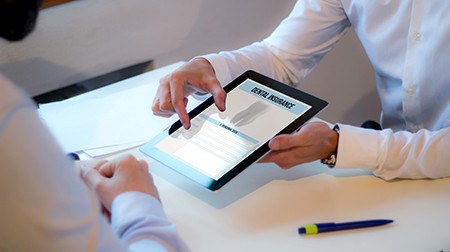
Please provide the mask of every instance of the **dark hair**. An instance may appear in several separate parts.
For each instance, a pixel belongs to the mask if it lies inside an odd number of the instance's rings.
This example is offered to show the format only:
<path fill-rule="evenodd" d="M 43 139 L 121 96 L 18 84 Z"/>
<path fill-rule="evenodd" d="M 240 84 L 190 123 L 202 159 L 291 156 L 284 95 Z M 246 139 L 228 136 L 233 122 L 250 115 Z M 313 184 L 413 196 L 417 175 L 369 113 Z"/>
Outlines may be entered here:
<path fill-rule="evenodd" d="M 39 8 L 41 4 L 42 0 L 0 0 L 0 36 L 8 40 L 13 41 L 17 41 L 22 39 L 28 35 L 34 29 L 36 21 L 38 16 Z"/>

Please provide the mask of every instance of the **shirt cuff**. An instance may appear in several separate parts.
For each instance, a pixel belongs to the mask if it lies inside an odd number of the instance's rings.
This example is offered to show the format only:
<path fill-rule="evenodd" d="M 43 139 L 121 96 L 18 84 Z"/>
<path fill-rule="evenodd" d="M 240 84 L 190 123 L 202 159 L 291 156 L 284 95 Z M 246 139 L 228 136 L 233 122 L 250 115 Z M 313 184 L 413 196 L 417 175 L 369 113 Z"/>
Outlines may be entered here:
<path fill-rule="evenodd" d="M 218 54 L 206 54 L 208 55 L 199 56 L 209 61 L 215 71 L 216 77 L 220 83 L 221 86 L 223 87 L 232 81 L 231 71 L 230 70 L 227 63 L 226 59 Z"/>
<path fill-rule="evenodd" d="M 348 125 L 339 124 L 340 133 L 339 138 L 337 157 L 335 168 L 368 168 L 373 170 L 377 166 L 378 154 L 378 146 L 379 132 Z"/>
<path fill-rule="evenodd" d="M 125 192 L 120 194 L 113 200 L 111 212 L 111 223 L 114 231 L 117 232 L 120 237 L 124 235 L 128 228 L 129 228 L 141 218 L 145 216 L 164 221 L 167 221 L 167 218 L 164 212 L 162 205 L 160 201 L 154 197 L 148 194 L 140 192 L 136 192 Z"/>

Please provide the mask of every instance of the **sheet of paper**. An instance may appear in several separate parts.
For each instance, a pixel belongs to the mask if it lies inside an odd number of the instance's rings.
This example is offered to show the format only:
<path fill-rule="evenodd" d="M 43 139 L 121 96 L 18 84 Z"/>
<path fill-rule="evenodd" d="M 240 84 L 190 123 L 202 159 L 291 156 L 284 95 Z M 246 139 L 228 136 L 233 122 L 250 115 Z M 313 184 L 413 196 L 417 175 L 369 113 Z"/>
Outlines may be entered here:
<path fill-rule="evenodd" d="M 85 150 L 83 152 L 93 158 L 99 157 L 104 155 L 111 154 L 133 148 L 143 144 L 147 142 L 147 140 L 143 141 L 141 141 L 124 144 L 115 145 L 113 146 L 109 146 L 91 149 Z"/>
<path fill-rule="evenodd" d="M 120 145 L 147 141 L 152 137 L 163 130 L 178 119 L 176 115 L 169 118 L 165 118 L 154 116 L 151 110 L 152 101 L 157 89 L 159 82 L 159 78 L 150 83 L 145 79 L 137 79 L 130 82 L 129 88 L 121 88 L 121 90 L 116 92 L 110 92 L 103 96 L 100 91 L 86 98 L 78 97 L 59 102 L 41 105 L 39 111 L 41 117 L 53 133 L 66 152 L 71 152 L 116 146 Z M 191 97 L 188 104 L 188 111 L 196 106 L 201 102 Z M 138 82 L 146 82 L 138 85 L 135 84 Z"/>
<path fill-rule="evenodd" d="M 41 116 L 66 151 L 77 151 L 134 142 L 148 139 L 148 133 L 163 130 L 168 124 L 169 120 L 164 118 L 153 116 L 151 109 L 151 90 L 148 88 L 153 85 L 149 85 L 128 90 L 100 98 L 96 98 L 78 102 L 63 102 L 46 106 L 42 106 L 40 109 Z"/>

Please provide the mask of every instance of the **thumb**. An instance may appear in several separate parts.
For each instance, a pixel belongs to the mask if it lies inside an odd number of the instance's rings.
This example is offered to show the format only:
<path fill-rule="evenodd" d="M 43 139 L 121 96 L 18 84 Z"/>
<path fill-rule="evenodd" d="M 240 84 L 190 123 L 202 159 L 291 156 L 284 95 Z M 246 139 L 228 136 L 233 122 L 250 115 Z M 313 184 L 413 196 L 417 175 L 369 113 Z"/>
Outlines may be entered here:
<path fill-rule="evenodd" d="M 270 149 L 275 151 L 278 150 L 284 150 L 299 146 L 299 144 L 295 136 L 296 135 L 281 134 L 283 135 L 279 135 L 270 140 L 269 145 Z"/>
<path fill-rule="evenodd" d="M 95 191 L 99 184 L 103 181 L 104 177 L 102 175 L 101 176 L 97 170 L 90 167 L 86 165 L 81 165 L 80 168 L 80 173 L 81 177 L 85 183 L 88 187 Z"/>

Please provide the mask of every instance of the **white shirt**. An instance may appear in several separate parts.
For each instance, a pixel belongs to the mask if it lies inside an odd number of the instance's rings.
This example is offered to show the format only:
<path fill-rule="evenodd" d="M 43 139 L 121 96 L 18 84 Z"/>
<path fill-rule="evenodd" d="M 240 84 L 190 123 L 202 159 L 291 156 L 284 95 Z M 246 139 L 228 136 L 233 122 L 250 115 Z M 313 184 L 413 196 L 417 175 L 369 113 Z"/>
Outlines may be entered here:
<path fill-rule="evenodd" d="M 47 129 L 42 125 L 32 102 L 0 75 L 0 224 L 0 251 L 123 251 L 127 250 L 138 251 L 184 251 L 188 250 L 177 234 L 175 226 L 165 216 L 159 201 L 150 195 L 138 192 L 122 193 L 114 199 L 112 207 L 112 224 L 108 223 L 101 213 L 98 201 L 94 195 L 74 172 L 73 164 L 62 151 Z"/>
<path fill-rule="evenodd" d="M 376 72 L 377 87 L 380 97 L 382 108 L 381 122 L 386 131 L 374 132 L 341 124 L 341 130 L 336 167 L 371 168 L 376 175 L 386 179 L 401 178 L 432 178 L 450 176 L 450 157 L 447 153 L 450 148 L 450 30 L 450 0 L 418 0 L 414 1 L 380 0 L 363 1 L 359 0 L 299 0 L 291 13 L 267 39 L 234 51 L 224 52 L 204 56 L 215 68 L 219 81 L 224 85 L 247 69 L 252 69 L 289 84 L 298 85 L 314 68 L 329 50 L 333 48 L 349 27 L 354 28 Z"/>

